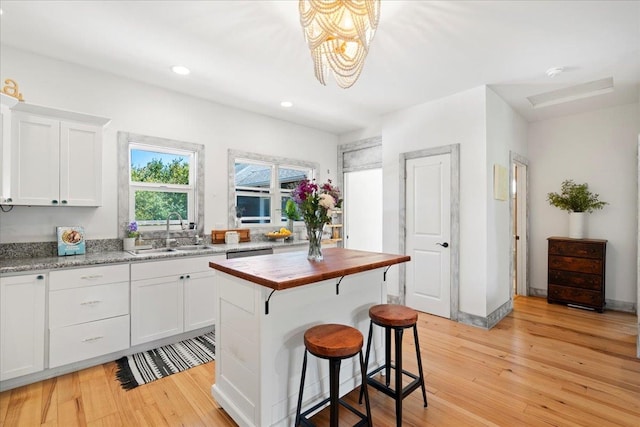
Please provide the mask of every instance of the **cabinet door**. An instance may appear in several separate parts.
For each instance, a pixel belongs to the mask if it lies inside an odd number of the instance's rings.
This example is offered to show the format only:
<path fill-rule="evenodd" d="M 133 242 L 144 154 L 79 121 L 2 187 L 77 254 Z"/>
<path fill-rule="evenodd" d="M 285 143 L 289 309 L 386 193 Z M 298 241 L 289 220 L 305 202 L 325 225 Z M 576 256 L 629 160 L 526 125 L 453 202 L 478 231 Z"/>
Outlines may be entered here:
<path fill-rule="evenodd" d="M 169 276 L 151 279 L 131 281 L 131 344 L 135 345 L 174 335 L 183 332 L 183 276 Z"/>
<path fill-rule="evenodd" d="M 215 271 L 207 272 L 193 273 L 185 275 L 184 284 L 184 307 L 185 321 L 184 330 L 188 331 L 212 325 L 215 323 L 215 297 L 216 293 L 215 286 Z"/>
<path fill-rule="evenodd" d="M 12 117 L 11 168 L 10 192 L 8 197 L 12 200 L 6 204 L 25 205 L 54 206 L 59 204 L 59 121 L 53 119 L 14 112 Z"/>
<path fill-rule="evenodd" d="M 60 126 L 60 204 L 72 206 L 100 206 L 102 189 L 102 127 L 62 122 Z"/>
<path fill-rule="evenodd" d="M 44 275 L 26 275 L 4 278 L 0 278 L 0 380 L 6 380 L 39 371 L 44 369 L 45 310 L 45 302 L 46 280 Z"/>

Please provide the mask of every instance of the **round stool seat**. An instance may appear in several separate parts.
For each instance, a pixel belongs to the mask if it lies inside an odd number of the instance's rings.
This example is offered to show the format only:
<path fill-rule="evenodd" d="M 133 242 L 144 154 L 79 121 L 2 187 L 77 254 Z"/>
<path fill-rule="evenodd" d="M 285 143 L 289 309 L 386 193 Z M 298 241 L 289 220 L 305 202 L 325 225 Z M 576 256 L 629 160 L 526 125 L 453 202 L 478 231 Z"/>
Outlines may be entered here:
<path fill-rule="evenodd" d="M 363 336 L 359 330 L 349 326 L 338 324 L 322 324 L 308 329 L 304 335 L 304 343 L 309 352 L 318 357 L 325 358 L 344 358 L 351 357 L 358 353 L 362 348 L 363 344 Z"/>
<path fill-rule="evenodd" d="M 418 315 L 417 311 L 403 305 L 391 304 L 380 304 L 371 307 L 369 310 L 369 315 L 372 321 L 380 326 L 395 327 L 407 327 L 412 326 L 417 323 Z"/>

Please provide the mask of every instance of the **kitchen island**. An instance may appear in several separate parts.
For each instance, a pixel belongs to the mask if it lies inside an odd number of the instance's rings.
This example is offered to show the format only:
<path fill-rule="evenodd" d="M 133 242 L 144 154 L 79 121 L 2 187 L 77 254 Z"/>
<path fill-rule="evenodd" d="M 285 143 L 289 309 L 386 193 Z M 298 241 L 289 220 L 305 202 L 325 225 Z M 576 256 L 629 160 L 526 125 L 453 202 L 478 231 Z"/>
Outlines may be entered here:
<path fill-rule="evenodd" d="M 209 262 L 210 267 L 219 271 L 216 296 L 216 379 L 211 390 L 212 395 L 225 411 L 241 426 L 289 426 L 293 424 L 298 395 L 304 346 L 303 335 L 309 327 L 323 323 L 343 323 L 359 328 L 366 340 L 369 324 L 368 309 L 372 305 L 386 302 L 385 271 L 393 265 L 409 261 L 409 256 L 377 253 L 336 248 L 323 249 L 324 260 L 320 262 L 308 262 L 306 251 Z M 312 358 L 307 371 L 303 407 L 326 397 L 329 393 L 328 362 Z M 344 395 L 360 384 L 360 369 L 355 357 L 343 361 L 340 374 L 340 394 Z M 381 331 L 376 327 L 369 367 L 374 368 L 380 365 L 383 359 L 383 343 Z"/>

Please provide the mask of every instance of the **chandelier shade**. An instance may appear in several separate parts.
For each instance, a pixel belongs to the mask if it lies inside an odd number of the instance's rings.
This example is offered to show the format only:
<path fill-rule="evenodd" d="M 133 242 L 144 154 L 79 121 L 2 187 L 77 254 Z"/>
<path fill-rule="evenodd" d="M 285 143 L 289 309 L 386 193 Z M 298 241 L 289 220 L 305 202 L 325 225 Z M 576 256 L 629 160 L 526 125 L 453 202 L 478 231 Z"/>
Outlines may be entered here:
<path fill-rule="evenodd" d="M 300 20 L 313 61 L 315 75 L 321 84 L 326 85 L 325 78 L 326 73 L 330 70 L 333 74 L 338 86 L 345 88 L 351 87 L 359 77 L 379 20 L 380 0 L 299 0 Z"/>

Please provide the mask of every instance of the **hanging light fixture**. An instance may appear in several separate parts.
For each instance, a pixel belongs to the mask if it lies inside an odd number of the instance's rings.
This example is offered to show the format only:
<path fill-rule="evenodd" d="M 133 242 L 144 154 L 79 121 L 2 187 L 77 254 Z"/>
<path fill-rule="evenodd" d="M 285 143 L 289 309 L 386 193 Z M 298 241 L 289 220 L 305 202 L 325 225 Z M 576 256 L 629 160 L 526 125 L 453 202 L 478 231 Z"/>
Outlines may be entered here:
<path fill-rule="evenodd" d="M 313 58 L 315 77 L 325 86 L 325 74 L 328 69 L 332 71 L 338 85 L 343 88 L 349 88 L 355 83 L 361 73 L 368 50 L 378 24 L 379 16 L 380 0 L 299 0 L 300 20 L 304 30 L 305 37 Z"/>

